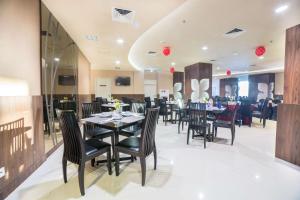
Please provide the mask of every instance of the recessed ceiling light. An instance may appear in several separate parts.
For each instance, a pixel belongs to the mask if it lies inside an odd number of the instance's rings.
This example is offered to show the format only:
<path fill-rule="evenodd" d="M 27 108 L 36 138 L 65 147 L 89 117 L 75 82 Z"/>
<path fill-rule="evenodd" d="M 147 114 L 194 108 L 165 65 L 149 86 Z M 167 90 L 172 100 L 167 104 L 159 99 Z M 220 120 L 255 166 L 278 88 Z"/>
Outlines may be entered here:
<path fill-rule="evenodd" d="M 92 41 L 98 41 L 98 36 L 96 35 L 86 35 L 86 39 Z"/>
<path fill-rule="evenodd" d="M 203 50 L 207 50 L 209 48 L 207 46 L 203 46 L 202 49 Z"/>
<path fill-rule="evenodd" d="M 174 66 L 177 64 L 174 62 L 172 62 L 171 65 Z"/>
<path fill-rule="evenodd" d="M 260 56 L 259 58 L 260 60 L 264 59 L 264 56 Z"/>
<path fill-rule="evenodd" d="M 234 52 L 233 55 L 236 56 L 239 54 L 236 52 Z"/>
<path fill-rule="evenodd" d="M 286 10 L 287 10 L 288 6 L 289 5 L 283 5 L 275 9 L 275 13 L 280 13 Z"/>
<path fill-rule="evenodd" d="M 124 40 L 121 38 L 119 38 L 116 40 L 118 44 L 124 44 Z"/>
<path fill-rule="evenodd" d="M 116 60 L 115 63 L 117 65 L 119 65 L 121 62 L 118 60 Z"/>
<path fill-rule="evenodd" d="M 59 62 L 60 60 L 60 58 L 56 57 L 55 56 L 54 61 Z"/>

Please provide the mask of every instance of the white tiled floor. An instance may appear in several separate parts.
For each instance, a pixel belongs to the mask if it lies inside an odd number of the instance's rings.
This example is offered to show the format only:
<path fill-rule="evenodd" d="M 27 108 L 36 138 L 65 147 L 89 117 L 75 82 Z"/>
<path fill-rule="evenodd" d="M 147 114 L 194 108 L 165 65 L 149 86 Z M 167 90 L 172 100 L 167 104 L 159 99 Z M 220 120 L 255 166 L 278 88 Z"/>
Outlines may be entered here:
<path fill-rule="evenodd" d="M 300 168 L 274 158 L 275 144 L 275 123 L 269 121 L 265 129 L 258 125 L 251 127 L 236 128 L 236 138 L 234 146 L 229 145 L 230 141 L 230 132 L 225 129 L 220 129 L 217 141 L 213 143 L 208 143 L 204 150 L 202 140 L 193 140 L 186 146 L 186 128 L 181 134 L 177 134 L 177 125 L 164 126 L 161 121 L 157 127 L 156 138 L 159 158 L 157 171 L 153 171 L 153 156 L 149 157 L 147 161 L 147 173 L 146 186 L 142 188 L 139 162 L 122 165 L 121 175 L 117 178 L 115 174 L 109 176 L 104 165 L 93 169 L 87 162 L 85 181 L 86 195 L 81 198 L 78 185 L 76 166 L 70 163 L 68 167 L 68 176 L 69 180 L 68 184 L 63 184 L 61 163 L 62 147 L 56 152 L 29 178 L 9 196 L 7 200 L 18 199 L 52 199 L 56 200 L 65 199 L 99 199 L 108 200 L 112 199 L 129 200 L 163 199 L 184 200 L 204 199 L 215 200 L 223 199 L 228 200 L 300 200 Z"/>

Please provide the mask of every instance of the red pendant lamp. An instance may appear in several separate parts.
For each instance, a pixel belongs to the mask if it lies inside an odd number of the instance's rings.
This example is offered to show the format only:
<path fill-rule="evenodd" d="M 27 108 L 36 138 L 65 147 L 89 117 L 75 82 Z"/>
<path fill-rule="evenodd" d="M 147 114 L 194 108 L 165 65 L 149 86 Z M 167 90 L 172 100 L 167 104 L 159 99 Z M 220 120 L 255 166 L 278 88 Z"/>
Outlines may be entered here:
<path fill-rule="evenodd" d="M 175 68 L 173 67 L 170 68 L 170 72 L 172 75 L 175 71 Z"/>
<path fill-rule="evenodd" d="M 226 75 L 229 76 L 231 76 L 231 70 L 229 69 L 226 70 Z"/>
<path fill-rule="evenodd" d="M 169 56 L 171 53 L 171 48 L 169 47 L 164 47 L 162 51 L 163 55 L 165 56 Z"/>
<path fill-rule="evenodd" d="M 258 46 L 255 51 L 255 54 L 259 57 L 264 55 L 266 51 L 266 48 L 263 46 Z"/>

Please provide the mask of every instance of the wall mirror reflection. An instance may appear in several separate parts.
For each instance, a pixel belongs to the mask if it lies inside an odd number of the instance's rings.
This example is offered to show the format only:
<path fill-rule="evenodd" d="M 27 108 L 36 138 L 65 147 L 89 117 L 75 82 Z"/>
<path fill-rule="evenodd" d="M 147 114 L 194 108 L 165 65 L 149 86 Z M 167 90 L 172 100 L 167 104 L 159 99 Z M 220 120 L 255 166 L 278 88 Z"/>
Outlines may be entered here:
<path fill-rule="evenodd" d="M 42 51 L 42 84 L 44 124 L 45 152 L 48 152 L 62 142 L 62 137 L 59 126 L 59 115 L 62 110 L 73 110 L 77 112 L 77 62 L 78 48 L 71 38 L 49 10 L 42 4 L 42 18 L 41 29 Z"/>

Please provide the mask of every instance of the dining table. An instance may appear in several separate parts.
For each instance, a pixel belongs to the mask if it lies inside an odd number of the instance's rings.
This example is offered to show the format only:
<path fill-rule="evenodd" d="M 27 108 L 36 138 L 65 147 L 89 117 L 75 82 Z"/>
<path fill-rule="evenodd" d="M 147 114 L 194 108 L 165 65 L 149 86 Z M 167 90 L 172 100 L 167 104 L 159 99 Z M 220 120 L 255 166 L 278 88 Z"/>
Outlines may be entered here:
<path fill-rule="evenodd" d="M 109 103 L 105 104 L 102 104 L 101 107 L 109 109 L 110 108 L 115 109 L 116 104 L 114 103 Z M 130 107 L 130 104 L 122 103 L 120 103 L 120 106 L 123 111 L 124 106 L 125 107 Z"/>
<path fill-rule="evenodd" d="M 87 123 L 94 124 L 101 128 L 105 128 L 113 131 L 114 133 L 114 144 L 112 144 L 113 152 L 116 144 L 118 144 L 119 140 L 119 134 L 122 129 L 126 128 L 131 126 L 142 122 L 145 118 L 144 114 L 131 112 L 130 111 L 122 112 L 113 111 L 111 112 L 104 112 L 100 113 L 92 114 L 92 116 L 87 118 L 81 119 L 82 124 Z M 122 160 L 129 160 L 132 158 L 130 157 L 123 157 L 119 159 Z M 97 163 L 102 163 L 107 161 L 105 160 L 100 160 L 102 161 L 97 161 Z M 114 157 L 113 160 L 114 162 Z"/>

